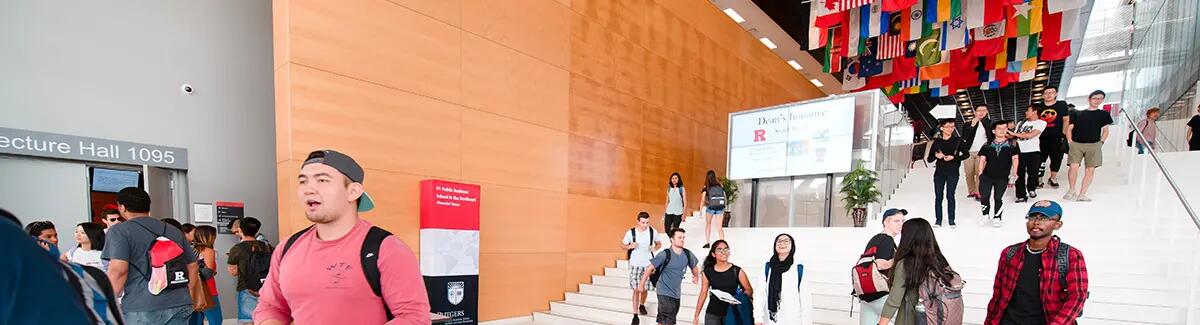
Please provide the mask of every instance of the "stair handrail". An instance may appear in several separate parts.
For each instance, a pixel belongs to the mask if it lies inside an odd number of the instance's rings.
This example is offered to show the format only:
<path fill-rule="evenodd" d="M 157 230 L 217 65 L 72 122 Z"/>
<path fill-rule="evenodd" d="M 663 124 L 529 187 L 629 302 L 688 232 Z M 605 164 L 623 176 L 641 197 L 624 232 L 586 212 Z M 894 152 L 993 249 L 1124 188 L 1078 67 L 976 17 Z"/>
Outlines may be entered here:
<path fill-rule="evenodd" d="M 1142 132 L 1137 126 L 1137 122 L 1133 120 L 1126 110 L 1120 109 L 1120 113 L 1128 122 L 1136 136 L 1135 143 L 1139 138 L 1145 144 L 1145 150 L 1149 152 L 1153 160 L 1174 192 L 1193 222 L 1199 231 L 1200 229 L 1200 219 L 1181 190 L 1164 164 L 1160 159 L 1156 152 L 1146 139 Z"/>

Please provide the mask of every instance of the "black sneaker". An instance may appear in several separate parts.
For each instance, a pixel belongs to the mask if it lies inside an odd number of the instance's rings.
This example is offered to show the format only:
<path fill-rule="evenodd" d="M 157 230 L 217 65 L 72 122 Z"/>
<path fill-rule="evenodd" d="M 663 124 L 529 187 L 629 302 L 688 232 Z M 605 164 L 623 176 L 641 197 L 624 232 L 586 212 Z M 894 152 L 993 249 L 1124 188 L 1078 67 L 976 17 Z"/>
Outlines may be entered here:
<path fill-rule="evenodd" d="M 642 315 L 648 315 L 648 312 L 645 306 L 646 305 L 640 305 L 639 308 L 639 313 Z"/>
<path fill-rule="evenodd" d="M 1028 202 L 1028 199 L 1026 198 L 1018 198 L 1014 201 L 1017 203 L 1023 203 Z"/>
<path fill-rule="evenodd" d="M 1053 188 L 1057 188 L 1059 187 L 1059 183 L 1055 182 L 1057 181 L 1053 179 L 1049 179 L 1051 180 L 1048 180 L 1047 184 Z"/>
<path fill-rule="evenodd" d="M 1029 196 L 1031 198 L 1037 198 L 1038 196 L 1036 192 L 1037 191 L 1030 191 Z"/>
<path fill-rule="evenodd" d="M 706 244 L 701 248 L 706 248 L 704 249 L 710 248 L 710 244 Z"/>
<path fill-rule="evenodd" d="M 639 325 L 640 323 L 640 319 L 638 315 L 633 315 L 633 319 L 632 320 L 631 325 Z"/>

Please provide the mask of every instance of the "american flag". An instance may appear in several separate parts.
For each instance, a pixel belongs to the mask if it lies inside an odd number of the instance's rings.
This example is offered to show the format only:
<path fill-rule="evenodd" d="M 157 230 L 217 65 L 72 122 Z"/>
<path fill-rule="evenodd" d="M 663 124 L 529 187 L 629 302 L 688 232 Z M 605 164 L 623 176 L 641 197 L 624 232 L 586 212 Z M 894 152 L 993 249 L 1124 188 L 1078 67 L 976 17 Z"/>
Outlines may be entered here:
<path fill-rule="evenodd" d="M 871 2 L 871 0 L 830 0 L 826 2 L 827 9 L 831 10 L 835 12 L 845 11 L 851 9 L 861 7 L 865 5 L 869 5 Z"/>

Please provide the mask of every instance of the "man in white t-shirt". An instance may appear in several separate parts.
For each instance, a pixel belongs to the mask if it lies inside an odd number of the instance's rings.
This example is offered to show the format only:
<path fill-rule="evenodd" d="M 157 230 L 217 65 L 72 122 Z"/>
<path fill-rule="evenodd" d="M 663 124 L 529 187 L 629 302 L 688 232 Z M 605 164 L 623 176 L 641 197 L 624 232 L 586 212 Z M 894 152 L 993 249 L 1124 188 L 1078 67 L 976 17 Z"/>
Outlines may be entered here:
<path fill-rule="evenodd" d="M 965 140 L 970 139 L 971 143 L 969 147 L 969 157 L 964 165 L 968 192 L 968 196 L 979 199 L 980 195 L 979 186 L 978 169 L 979 152 L 984 145 L 991 142 L 993 137 L 992 130 L 992 121 L 988 118 L 989 110 L 988 106 L 984 105 L 979 105 L 975 109 L 973 118 L 964 124 L 964 131 L 961 136 Z"/>
<path fill-rule="evenodd" d="M 640 212 L 636 219 L 636 226 L 625 232 L 621 245 L 628 253 L 630 267 L 629 284 L 633 290 L 632 303 L 634 315 L 634 324 L 638 324 L 638 314 L 647 316 L 648 312 L 644 305 L 647 297 L 647 291 L 638 291 L 638 283 L 650 261 L 654 251 L 658 250 L 661 245 L 654 230 L 649 224 L 650 215 L 646 212 Z"/>
<path fill-rule="evenodd" d="M 1037 198 L 1036 190 L 1039 185 L 1038 171 L 1040 167 L 1040 136 L 1047 126 L 1047 122 L 1041 119 L 1037 107 L 1030 106 L 1025 110 L 1025 120 L 1018 122 L 1014 132 L 1019 148 L 1019 165 L 1017 171 L 1016 187 L 1017 203 L 1027 202 L 1029 198 Z"/>

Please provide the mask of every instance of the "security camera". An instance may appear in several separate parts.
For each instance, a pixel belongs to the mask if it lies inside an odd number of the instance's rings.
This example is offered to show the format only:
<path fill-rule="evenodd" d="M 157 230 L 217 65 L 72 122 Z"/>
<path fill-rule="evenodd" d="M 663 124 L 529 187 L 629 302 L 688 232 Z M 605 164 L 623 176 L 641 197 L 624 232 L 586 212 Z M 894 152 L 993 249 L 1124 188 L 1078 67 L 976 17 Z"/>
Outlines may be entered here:
<path fill-rule="evenodd" d="M 189 95 L 194 93 L 195 89 L 189 84 L 183 84 L 180 89 L 182 93 L 187 94 Z"/>

